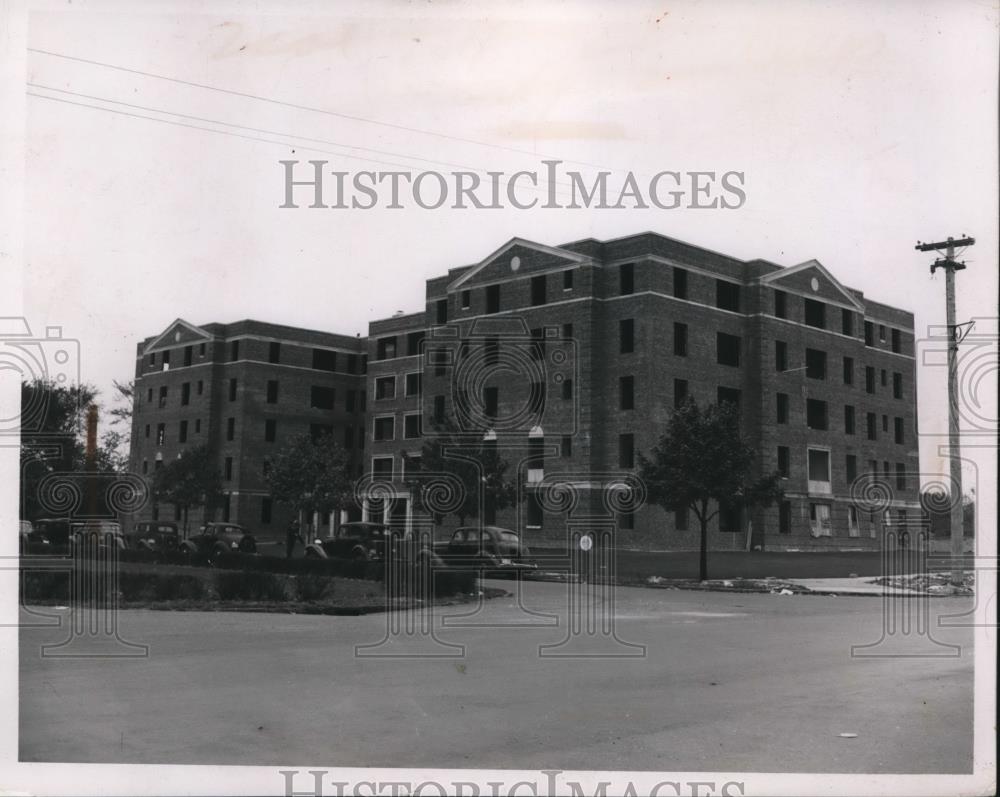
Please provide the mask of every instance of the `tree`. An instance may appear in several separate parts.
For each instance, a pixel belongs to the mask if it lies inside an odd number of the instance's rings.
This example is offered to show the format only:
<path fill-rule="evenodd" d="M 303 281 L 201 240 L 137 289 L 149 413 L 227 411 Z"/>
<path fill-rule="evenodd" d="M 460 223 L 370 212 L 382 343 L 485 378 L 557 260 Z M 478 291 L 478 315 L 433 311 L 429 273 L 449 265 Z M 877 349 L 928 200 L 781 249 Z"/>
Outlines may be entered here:
<path fill-rule="evenodd" d="M 434 432 L 426 436 L 422 451 L 420 470 L 427 474 L 446 474 L 455 478 L 461 486 L 461 494 L 454 503 L 455 508 L 449 513 L 457 517 L 462 526 L 467 519 L 479 517 L 481 498 L 487 524 L 494 522 L 495 512 L 513 505 L 516 499 L 516 484 L 507 475 L 511 465 L 500 454 L 494 441 L 471 437 L 460 433 L 455 423 L 449 416 L 434 425 Z M 433 488 L 433 475 L 426 478 L 417 477 L 406 480 L 416 508 L 431 512 L 437 524 L 444 516 L 426 501 L 426 491 Z"/>
<path fill-rule="evenodd" d="M 700 407 L 690 399 L 676 409 L 650 458 L 640 455 L 640 475 L 646 484 L 649 501 L 668 510 L 690 509 L 698 519 L 700 528 L 699 578 L 703 581 L 708 578 L 707 559 L 707 530 L 709 521 L 718 514 L 718 506 L 767 506 L 781 496 L 777 472 L 751 482 L 755 453 L 740 433 L 738 409 L 729 403 Z M 712 502 L 716 508 L 709 512 Z"/>
<path fill-rule="evenodd" d="M 158 501 L 171 503 L 181 508 L 183 515 L 184 532 L 186 537 L 188 531 L 189 511 L 192 507 L 211 507 L 222 495 L 222 476 L 208 447 L 204 445 L 184 450 L 177 459 L 171 461 L 155 472 L 153 488 L 154 497 Z"/>
<path fill-rule="evenodd" d="M 347 507 L 353 496 L 353 482 L 349 473 L 349 455 L 329 432 L 314 438 L 309 434 L 304 433 L 292 438 L 274 457 L 269 458 L 265 474 L 265 479 L 275 500 L 291 507 L 296 514 L 318 512 L 324 515 Z"/>
<path fill-rule="evenodd" d="M 122 473 L 128 471 L 134 399 L 134 379 L 123 382 L 112 380 L 112 403 L 105 413 L 105 417 L 110 418 L 110 422 L 104 426 L 104 430 L 101 435 L 98 453 L 99 470 L 111 471 Z"/>
<path fill-rule="evenodd" d="M 945 538 L 950 536 L 951 520 L 950 510 L 951 502 L 950 494 L 942 488 L 936 485 L 926 489 L 922 489 L 920 495 L 920 503 L 927 513 L 927 518 L 932 536 L 936 537 Z M 963 495 L 963 537 L 975 537 L 975 491 L 973 487 L 970 492 Z"/>
<path fill-rule="evenodd" d="M 43 510 L 39 500 L 38 489 L 41 480 L 50 473 L 83 470 L 85 456 L 83 436 L 86 409 L 96 398 L 97 390 L 89 385 L 61 386 L 47 380 L 34 380 L 21 383 L 21 411 L 19 419 L 21 435 L 20 456 L 21 475 L 20 516 L 25 519 L 37 519 Z"/>

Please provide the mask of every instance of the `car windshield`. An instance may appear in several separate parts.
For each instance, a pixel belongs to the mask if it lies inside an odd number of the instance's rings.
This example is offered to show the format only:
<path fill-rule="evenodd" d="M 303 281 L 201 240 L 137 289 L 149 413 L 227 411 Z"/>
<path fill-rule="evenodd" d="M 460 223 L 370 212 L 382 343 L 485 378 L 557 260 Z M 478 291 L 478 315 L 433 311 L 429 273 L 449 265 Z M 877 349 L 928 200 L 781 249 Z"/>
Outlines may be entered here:
<path fill-rule="evenodd" d="M 518 543 L 519 539 L 518 535 L 512 532 L 504 531 L 500 533 L 500 538 L 503 542 L 512 543 Z"/>

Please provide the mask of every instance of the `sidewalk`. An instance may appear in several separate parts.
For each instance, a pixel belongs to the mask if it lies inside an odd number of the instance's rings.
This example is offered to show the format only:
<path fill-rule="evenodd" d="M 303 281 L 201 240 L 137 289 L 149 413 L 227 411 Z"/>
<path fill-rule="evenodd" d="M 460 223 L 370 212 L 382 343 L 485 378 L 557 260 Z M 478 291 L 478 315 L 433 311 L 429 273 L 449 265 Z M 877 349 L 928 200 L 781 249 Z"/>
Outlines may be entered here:
<path fill-rule="evenodd" d="M 892 596 L 913 597 L 920 596 L 943 597 L 962 597 L 948 592 L 936 592 L 888 586 L 874 583 L 871 577 L 786 579 L 791 583 L 801 586 L 816 594 L 841 595 Z"/>

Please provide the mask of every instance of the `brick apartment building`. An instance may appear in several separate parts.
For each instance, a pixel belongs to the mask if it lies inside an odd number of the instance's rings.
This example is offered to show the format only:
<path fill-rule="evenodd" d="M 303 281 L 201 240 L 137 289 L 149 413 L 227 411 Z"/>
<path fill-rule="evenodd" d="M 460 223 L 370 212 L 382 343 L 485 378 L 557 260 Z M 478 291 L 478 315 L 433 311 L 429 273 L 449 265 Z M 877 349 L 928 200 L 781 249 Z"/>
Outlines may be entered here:
<path fill-rule="evenodd" d="M 423 442 L 447 419 L 470 447 L 490 440 L 510 463 L 520 491 L 516 508 L 484 513 L 536 541 L 563 537 L 568 513 L 558 504 L 557 485 L 572 487 L 575 516 L 616 516 L 620 545 L 659 548 L 696 548 L 697 520 L 652 506 L 622 512 L 604 488 L 637 470 L 639 453 L 649 454 L 677 403 L 689 396 L 700 403 L 730 401 L 738 404 L 744 431 L 758 452 L 757 469 L 782 472 L 785 497 L 782 504 L 748 513 L 725 507 L 710 526 L 710 545 L 717 549 L 741 549 L 748 542 L 770 549 L 879 548 L 886 530 L 919 513 L 913 315 L 866 299 L 861 292 L 842 285 L 816 260 L 787 269 L 762 260 L 743 261 L 649 232 L 604 242 L 588 239 L 554 247 L 515 238 L 475 265 L 459 267 L 427 281 L 424 311 L 371 322 L 367 340 L 246 322 L 198 328 L 179 322 L 139 346 L 133 464 L 137 471 L 177 452 L 179 423 L 196 417 L 171 400 L 199 365 L 212 389 L 199 407 L 227 474 L 232 457 L 230 517 L 255 529 L 267 515 L 276 524 L 280 509 L 269 502 L 260 479 L 261 461 L 269 449 L 267 422 L 277 423 L 276 443 L 285 432 L 324 423 L 343 434 L 361 469 L 396 497 L 388 508 L 392 522 L 410 526 L 417 517 L 406 483 L 413 478 L 434 479 L 419 467 Z M 858 476 L 874 473 L 892 489 L 892 505 L 879 513 L 863 512 L 851 502 L 851 485 Z M 316 385 L 335 390 L 334 409 L 312 406 L 310 395 Z M 338 370 L 316 369 L 315 348 L 338 352 Z M 176 365 L 190 344 L 196 352 L 204 342 L 207 355 L 188 366 Z M 268 382 L 280 380 L 280 403 L 267 404 Z M 166 349 L 174 351 L 168 372 L 152 358 Z M 385 511 L 368 503 L 358 509 L 364 517 L 382 517 Z M 281 343 L 281 362 L 269 362 L 271 342 Z M 143 430 L 170 429 L 162 444 Z M 229 402 L 230 379 L 236 379 L 237 403 Z M 230 348 L 236 339 L 246 341 L 235 359 Z M 160 409 L 156 396 L 166 386 L 167 405 Z M 237 426 L 227 441 L 228 417 Z"/>
<path fill-rule="evenodd" d="M 369 391 L 372 396 L 369 421 L 371 469 L 392 480 L 398 497 L 392 508 L 398 522 L 410 512 L 403 451 L 419 450 L 418 434 L 433 434 L 435 422 L 447 417 L 468 435 L 470 443 L 494 438 L 517 473 L 522 496 L 516 509 L 500 511 L 495 520 L 536 540 L 563 536 L 567 517 L 543 497 L 553 484 L 573 485 L 578 515 L 604 516 L 613 510 L 602 487 L 637 468 L 639 453 L 649 454 L 677 403 L 689 396 L 700 403 L 730 401 L 739 405 L 743 427 L 757 451 L 759 472 L 781 471 L 786 498 L 780 505 L 748 514 L 726 507 L 710 525 L 711 546 L 721 549 L 743 548 L 747 541 L 770 549 L 879 547 L 886 529 L 915 518 L 919 512 L 913 314 L 872 301 L 840 283 L 816 260 L 787 269 L 762 260 L 743 261 L 651 233 L 604 242 L 590 239 L 553 247 L 515 238 L 474 266 L 456 268 L 427 282 L 425 312 L 372 323 L 369 333 Z M 691 548 L 698 544 L 695 518 L 647 506 L 616 515 L 621 545 Z M 860 476 L 873 473 L 893 491 L 891 507 L 876 514 L 860 510 L 851 500 L 851 484 Z M 416 347 L 425 340 L 423 373 Z M 401 387 L 424 390 L 422 400 Z"/>
<path fill-rule="evenodd" d="M 253 321 L 195 326 L 178 318 L 161 334 L 146 339 L 137 346 L 131 453 L 131 470 L 152 479 L 153 471 L 188 447 L 208 445 L 222 474 L 224 496 L 221 504 L 188 519 L 192 527 L 211 519 L 242 523 L 261 536 L 280 536 L 291 519 L 287 508 L 275 503 L 266 489 L 263 470 L 266 457 L 291 438 L 303 432 L 335 434 L 350 453 L 354 471 L 362 471 L 366 401 L 364 382 L 366 363 L 364 339 Z M 178 507 L 150 505 L 139 519 L 180 520 Z M 319 525 L 329 525 L 331 518 L 319 518 Z"/>

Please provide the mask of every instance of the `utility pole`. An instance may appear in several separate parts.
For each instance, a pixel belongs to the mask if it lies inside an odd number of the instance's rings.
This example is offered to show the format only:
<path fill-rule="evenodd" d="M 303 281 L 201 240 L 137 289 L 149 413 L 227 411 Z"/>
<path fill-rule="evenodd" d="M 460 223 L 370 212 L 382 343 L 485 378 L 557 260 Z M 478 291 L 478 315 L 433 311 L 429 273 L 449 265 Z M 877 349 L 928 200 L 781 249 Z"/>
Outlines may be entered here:
<path fill-rule="evenodd" d="M 936 251 L 945 255 L 937 260 L 929 267 L 933 275 L 937 268 L 944 268 L 946 279 L 946 320 L 948 339 L 947 357 L 948 379 L 948 430 L 950 469 L 952 487 L 958 494 L 952 496 L 950 511 L 952 569 L 951 574 L 952 585 L 962 584 L 963 575 L 960 563 L 963 552 L 964 533 L 963 512 L 963 498 L 960 451 L 957 375 L 958 346 L 964 336 L 959 329 L 967 324 L 956 325 L 955 272 L 966 269 L 966 263 L 955 260 L 957 247 L 964 248 L 975 244 L 974 238 L 963 235 L 958 241 L 952 237 L 942 242 L 928 243 L 918 242 L 916 249 L 923 252 Z"/>

